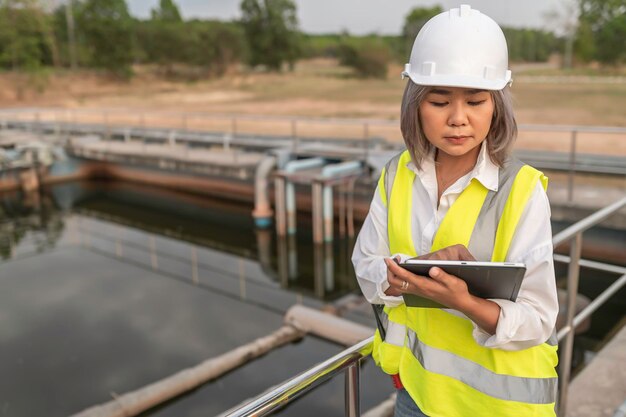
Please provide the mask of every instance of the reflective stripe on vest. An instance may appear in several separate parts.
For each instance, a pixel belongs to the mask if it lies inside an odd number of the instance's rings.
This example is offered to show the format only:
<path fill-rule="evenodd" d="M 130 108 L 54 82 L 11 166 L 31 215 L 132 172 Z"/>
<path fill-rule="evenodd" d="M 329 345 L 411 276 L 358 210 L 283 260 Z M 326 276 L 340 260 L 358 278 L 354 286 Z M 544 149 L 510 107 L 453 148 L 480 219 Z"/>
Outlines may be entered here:
<path fill-rule="evenodd" d="M 404 337 L 406 347 L 399 349 L 395 344 L 376 342 L 374 348 L 384 372 L 393 373 L 399 371 L 404 385 L 418 405 L 427 415 L 480 415 L 490 409 L 492 415 L 503 414 L 553 416 L 556 391 L 556 340 L 554 334 L 547 343 L 520 351 L 506 351 L 481 347 L 472 337 L 473 324 L 466 318 L 451 314 L 441 309 L 408 308 L 402 306 L 385 310 L 393 327 L 398 328 L 408 324 Z M 478 260 L 505 261 L 518 221 L 538 180 L 546 188 L 547 180 L 540 172 L 511 159 L 500 169 L 498 192 L 488 190 L 475 180 L 470 183 L 449 210 L 438 229 L 431 251 L 458 243 L 465 244 Z M 413 191 L 415 173 L 406 167 L 411 158 L 406 151 L 389 161 L 379 183 L 379 193 L 388 210 L 388 225 L 390 252 L 416 256 L 412 236 L 420 233 L 410 228 Z M 400 307 L 405 310 L 404 314 L 395 314 Z"/>
<path fill-rule="evenodd" d="M 505 400 L 537 404 L 547 404 L 555 402 L 555 397 L 557 378 L 527 378 L 498 374 L 491 371 L 475 363 L 447 351 L 433 348 L 419 341 L 415 333 L 409 329 L 407 337 L 408 341 L 408 347 L 423 367 L 431 372 L 448 376 L 463 382 L 484 393 L 493 397 Z"/>

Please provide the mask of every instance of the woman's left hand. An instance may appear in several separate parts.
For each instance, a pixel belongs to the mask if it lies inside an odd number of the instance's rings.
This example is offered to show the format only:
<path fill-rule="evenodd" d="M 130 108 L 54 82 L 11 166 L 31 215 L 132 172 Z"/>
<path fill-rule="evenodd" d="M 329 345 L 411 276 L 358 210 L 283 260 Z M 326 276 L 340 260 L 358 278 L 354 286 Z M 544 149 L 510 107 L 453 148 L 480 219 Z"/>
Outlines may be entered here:
<path fill-rule="evenodd" d="M 391 288 L 400 295 L 404 293 L 410 293 L 433 300 L 449 308 L 457 310 L 463 313 L 481 328 L 490 334 L 495 334 L 500 313 L 500 307 L 497 303 L 471 295 L 465 282 L 456 276 L 449 274 L 437 267 L 432 267 L 429 271 L 430 278 L 414 274 L 399 266 L 393 259 L 386 258 L 385 262 L 388 269 L 387 277 Z"/>
<path fill-rule="evenodd" d="M 423 276 L 417 275 L 401 267 L 391 259 L 384 259 L 388 269 L 388 279 L 391 288 L 395 289 L 401 293 L 409 293 L 430 299 L 450 308 L 462 311 L 464 306 L 472 300 L 466 283 L 458 277 L 447 273 L 438 267 L 434 267 L 429 270 L 429 275 L 432 279 Z"/>

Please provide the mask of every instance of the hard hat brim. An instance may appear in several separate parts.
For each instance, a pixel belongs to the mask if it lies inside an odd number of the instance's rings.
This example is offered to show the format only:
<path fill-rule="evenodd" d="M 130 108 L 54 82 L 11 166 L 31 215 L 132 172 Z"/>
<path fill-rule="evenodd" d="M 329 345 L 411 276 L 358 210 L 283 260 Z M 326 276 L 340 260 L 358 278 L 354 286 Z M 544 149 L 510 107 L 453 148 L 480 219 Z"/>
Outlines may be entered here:
<path fill-rule="evenodd" d="M 427 86 L 438 86 L 457 87 L 490 90 L 501 90 L 513 81 L 511 78 L 505 79 L 487 79 L 479 77 L 463 76 L 453 75 L 455 76 L 443 75 L 438 75 L 424 76 L 403 72 L 402 76 L 408 76 L 415 84 Z"/>

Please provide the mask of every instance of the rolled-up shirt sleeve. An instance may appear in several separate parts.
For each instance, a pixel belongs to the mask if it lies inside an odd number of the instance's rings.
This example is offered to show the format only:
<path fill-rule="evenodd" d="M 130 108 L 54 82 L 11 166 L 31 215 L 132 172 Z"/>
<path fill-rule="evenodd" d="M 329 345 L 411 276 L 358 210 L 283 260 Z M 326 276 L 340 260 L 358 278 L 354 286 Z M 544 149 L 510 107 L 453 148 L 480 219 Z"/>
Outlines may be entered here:
<path fill-rule="evenodd" d="M 505 350 L 519 350 L 538 345 L 548 340 L 554 330 L 559 309 L 553 261 L 553 252 L 549 202 L 543 188 L 538 184 L 521 217 L 507 257 L 507 261 L 525 263 L 527 268 L 516 302 L 499 299 L 491 299 L 501 307 L 495 334 L 491 335 L 474 325 L 473 336 L 478 343 L 486 347 L 497 348 Z"/>
<path fill-rule="evenodd" d="M 387 234 L 387 210 L 381 200 L 378 187 L 377 188 L 370 206 L 370 210 L 363 224 L 356 241 L 352 256 L 352 261 L 360 287 L 365 298 L 372 304 L 384 304 L 391 307 L 403 304 L 403 297 L 385 296 L 385 292 L 389 287 L 387 276 L 387 268 L 383 259 L 391 256 Z M 408 255 L 394 254 L 400 256 L 401 260 L 407 259 Z"/>

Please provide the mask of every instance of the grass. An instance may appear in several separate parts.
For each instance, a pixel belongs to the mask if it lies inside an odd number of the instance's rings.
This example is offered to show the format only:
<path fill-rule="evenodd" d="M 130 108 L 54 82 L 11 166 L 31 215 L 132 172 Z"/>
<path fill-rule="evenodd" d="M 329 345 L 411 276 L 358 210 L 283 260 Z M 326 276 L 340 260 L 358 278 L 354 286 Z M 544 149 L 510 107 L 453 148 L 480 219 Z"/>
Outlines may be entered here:
<path fill-rule="evenodd" d="M 42 93 L 32 92 L 20 101 L 12 95 L 11 79 L 0 73 L 0 107 L 48 106 L 100 108 L 109 107 L 133 110 L 164 110 L 221 113 L 232 113 L 352 118 L 397 119 L 405 81 L 400 80 L 401 65 L 391 63 L 386 80 L 354 78 L 350 69 L 338 66 L 335 61 L 327 59 L 314 59 L 299 62 L 294 71 L 275 74 L 241 70 L 235 71 L 220 79 L 202 80 L 192 83 L 176 82 L 160 79 L 146 69 L 135 71 L 139 75 L 129 82 L 122 83 L 96 74 L 54 74 L 49 77 L 47 90 Z M 513 86 L 518 122 L 528 124 L 572 124 L 626 126 L 626 84 L 612 83 L 584 83 L 577 80 L 566 83 L 546 83 L 534 78 L 533 74 L 568 74 L 545 68 L 535 69 L 531 67 L 519 72 L 520 76 Z"/>

